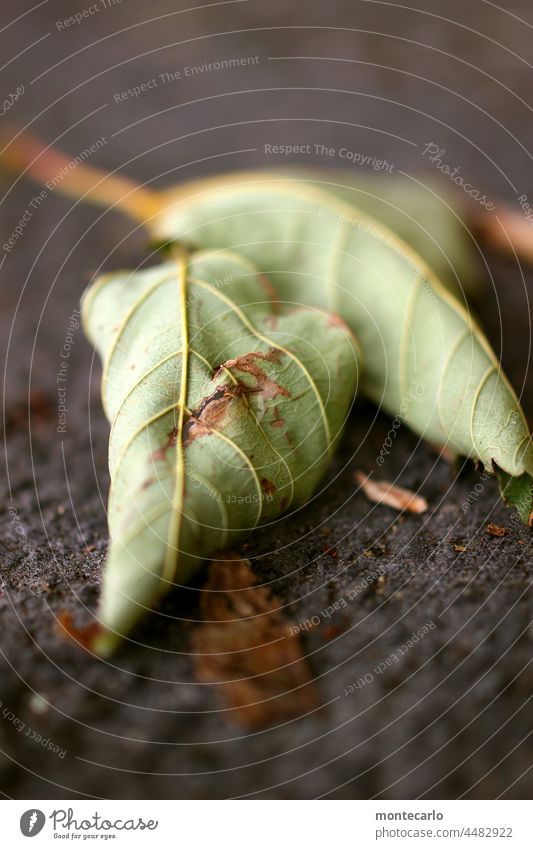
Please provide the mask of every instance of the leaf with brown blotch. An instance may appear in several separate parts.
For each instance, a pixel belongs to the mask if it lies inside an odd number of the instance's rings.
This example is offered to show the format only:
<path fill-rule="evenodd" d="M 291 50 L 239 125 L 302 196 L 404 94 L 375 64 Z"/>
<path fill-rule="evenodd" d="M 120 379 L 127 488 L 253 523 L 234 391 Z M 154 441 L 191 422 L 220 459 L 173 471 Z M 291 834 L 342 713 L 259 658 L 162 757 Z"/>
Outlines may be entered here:
<path fill-rule="evenodd" d="M 402 511 L 406 511 L 419 514 L 424 512 L 429 508 L 426 499 L 414 493 L 407 489 L 396 486 L 386 481 L 380 481 L 374 480 L 361 471 L 357 471 L 355 477 L 356 481 L 361 487 L 364 493 L 369 500 L 376 503 L 381 503 L 398 510 Z"/>
<path fill-rule="evenodd" d="M 244 728 L 262 727 L 304 715 L 319 708 L 318 697 L 297 634 L 292 632 L 290 624 L 281 612 L 281 605 L 267 588 L 256 586 L 257 578 L 248 562 L 237 555 L 225 554 L 209 564 L 208 579 L 201 592 L 200 607 L 205 622 L 195 629 L 192 639 L 198 680 L 213 685 L 228 718 Z"/>
<path fill-rule="evenodd" d="M 93 646 L 99 654 L 108 654 L 148 610 L 175 586 L 184 585 L 214 552 L 230 548 L 257 526 L 308 502 L 328 467 L 355 391 L 358 371 L 356 342 L 346 325 L 320 309 L 281 304 L 264 275 L 239 255 L 228 251 L 180 252 L 167 262 L 147 270 L 106 275 L 91 286 L 83 300 L 83 325 L 103 359 L 102 397 L 111 426 L 109 456 L 111 480 L 108 515 L 111 543 L 105 568 L 99 614 L 101 632 Z"/>
<path fill-rule="evenodd" d="M 533 514 L 533 445 L 520 403 L 502 370 L 501 364 L 470 313 L 440 280 L 434 261 L 429 264 L 382 223 L 368 216 L 368 205 L 358 206 L 365 194 L 331 179 L 328 174 L 307 181 L 300 174 L 259 172 L 242 172 L 192 182 L 163 194 L 161 213 L 152 221 L 155 238 L 169 241 L 190 233 L 199 248 L 220 248 L 239 240 L 241 253 L 266 272 L 283 299 L 328 308 L 346 321 L 361 343 L 364 362 L 361 391 L 430 442 L 446 445 L 452 452 L 481 462 L 488 473 L 495 473 L 505 502 L 516 507 L 522 521 L 529 525 Z M 403 217 L 391 215 L 394 223 Z M 435 243 L 442 249 L 440 236 Z"/>

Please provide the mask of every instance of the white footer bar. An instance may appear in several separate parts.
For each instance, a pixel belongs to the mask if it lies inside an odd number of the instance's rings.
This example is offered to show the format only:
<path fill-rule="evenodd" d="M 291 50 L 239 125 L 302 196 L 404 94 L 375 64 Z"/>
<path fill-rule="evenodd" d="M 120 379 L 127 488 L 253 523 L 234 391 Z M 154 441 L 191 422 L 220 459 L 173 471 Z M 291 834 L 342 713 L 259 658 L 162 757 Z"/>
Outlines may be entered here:
<path fill-rule="evenodd" d="M 325 849 L 334 845 L 356 849 L 370 847 L 408 847 L 412 849 L 444 849 L 448 847 L 530 849 L 533 845 L 533 830 L 530 820 L 531 803 L 527 801 L 290 801 L 286 800 L 244 801 L 109 800 L 55 801 L 6 801 L 0 807 L 2 827 L 1 842 L 5 847 L 31 846 L 36 848 L 68 844 L 126 847 L 169 847 L 180 846 L 222 849 Z"/>

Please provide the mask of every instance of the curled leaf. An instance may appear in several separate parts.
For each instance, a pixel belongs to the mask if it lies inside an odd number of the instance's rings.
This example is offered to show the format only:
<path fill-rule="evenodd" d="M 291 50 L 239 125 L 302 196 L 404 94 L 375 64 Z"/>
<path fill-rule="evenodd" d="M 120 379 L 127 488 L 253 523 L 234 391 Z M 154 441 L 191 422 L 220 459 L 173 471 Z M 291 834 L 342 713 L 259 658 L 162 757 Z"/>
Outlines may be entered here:
<path fill-rule="evenodd" d="M 468 226 L 469 220 L 468 209 L 464 209 L 457 196 L 449 194 L 448 187 L 440 181 L 420 180 L 398 174 L 354 174 L 344 171 L 317 171 L 313 175 L 316 184 L 371 217 L 391 231 L 414 250 L 445 286 L 464 303 L 465 297 L 476 298 L 482 293 L 482 271 L 477 248 Z"/>
<path fill-rule="evenodd" d="M 488 472 L 500 471 L 498 479 L 507 502 L 517 506 L 526 522 L 533 509 L 533 450 L 529 430 L 517 398 L 489 344 L 472 317 L 411 248 L 385 228 L 354 207 L 310 181 L 262 172 L 246 172 L 193 182 L 164 195 L 161 213 L 152 225 L 161 238 L 183 237 L 203 247 L 235 247 L 265 270 L 284 299 L 330 309 L 343 317 L 361 342 L 365 364 L 361 389 L 371 398 L 433 444 L 445 445 L 452 452 L 480 461 Z"/>
<path fill-rule="evenodd" d="M 102 633 L 95 641 L 96 649 L 105 654 L 168 589 L 187 582 L 211 552 L 229 547 L 260 523 L 302 506 L 311 496 L 327 468 L 355 391 L 358 371 L 355 341 L 345 324 L 318 309 L 279 305 L 267 279 L 241 257 L 225 251 L 184 254 L 147 271 L 113 273 L 94 283 L 83 303 L 83 325 L 104 361 L 102 392 L 105 411 L 112 425 L 109 454 L 111 485 L 108 515 L 112 543 L 105 570 L 100 612 Z"/>

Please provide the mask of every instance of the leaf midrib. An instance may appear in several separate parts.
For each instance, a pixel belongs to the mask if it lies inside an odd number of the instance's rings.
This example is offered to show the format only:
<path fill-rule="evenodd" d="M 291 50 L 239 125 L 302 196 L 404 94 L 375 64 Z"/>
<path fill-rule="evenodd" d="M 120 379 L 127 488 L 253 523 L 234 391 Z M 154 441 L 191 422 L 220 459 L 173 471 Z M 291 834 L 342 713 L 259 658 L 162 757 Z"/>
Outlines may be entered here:
<path fill-rule="evenodd" d="M 184 453 L 182 435 L 188 387 L 188 364 L 189 360 L 188 339 L 187 278 L 187 256 L 181 248 L 177 253 L 176 260 L 178 268 L 178 288 L 179 310 L 181 326 L 181 377 L 178 407 L 177 437 L 175 446 L 176 452 L 176 480 L 172 502 L 172 511 L 170 520 L 164 561 L 161 579 L 171 581 L 174 577 L 180 548 L 179 546 L 183 516 L 183 508 L 185 484 L 185 472 Z"/>

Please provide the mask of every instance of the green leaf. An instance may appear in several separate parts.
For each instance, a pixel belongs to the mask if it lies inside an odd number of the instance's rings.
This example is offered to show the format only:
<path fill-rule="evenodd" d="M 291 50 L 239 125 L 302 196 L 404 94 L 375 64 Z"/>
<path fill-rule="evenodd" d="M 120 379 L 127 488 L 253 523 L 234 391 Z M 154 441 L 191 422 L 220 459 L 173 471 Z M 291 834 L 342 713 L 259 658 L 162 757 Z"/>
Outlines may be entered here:
<path fill-rule="evenodd" d="M 283 299 L 318 306 L 336 312 L 349 324 L 362 346 L 365 364 L 362 391 L 394 416 L 399 416 L 428 441 L 480 461 L 491 473 L 497 466 L 510 477 L 533 476 L 533 452 L 529 430 L 517 399 L 484 335 L 466 309 L 439 281 L 431 268 L 401 239 L 350 204 L 313 182 L 288 175 L 274 176 L 269 172 L 243 172 L 210 180 L 192 182 L 163 195 L 160 215 L 151 224 L 154 234 L 161 239 L 180 238 L 204 248 L 227 248 L 239 251 L 267 273 Z"/>
<path fill-rule="evenodd" d="M 110 549 L 105 570 L 100 612 L 102 631 L 93 644 L 98 652 L 106 654 L 146 611 L 174 586 L 186 583 L 208 555 L 233 544 L 261 522 L 273 522 L 283 512 L 297 509 L 310 499 L 327 467 L 356 389 L 358 371 L 356 345 L 348 327 L 321 310 L 278 302 L 269 281 L 247 261 L 230 252 L 182 253 L 167 262 L 146 271 L 113 273 L 94 283 L 83 301 L 83 325 L 104 361 L 102 393 L 105 411 L 112 424 L 109 455 L 111 478 L 109 505 Z"/>
<path fill-rule="evenodd" d="M 469 298 L 478 298 L 482 293 L 482 270 L 478 247 L 463 219 L 463 210 L 459 204 L 457 194 L 449 195 L 445 184 L 426 180 L 422 183 L 414 178 L 395 174 L 357 174 L 357 178 L 350 172 L 342 171 L 315 175 L 321 182 L 323 187 L 375 219 L 395 233 L 419 255 L 444 285 L 464 303 L 466 294 Z"/>
<path fill-rule="evenodd" d="M 518 514 L 522 522 L 530 527 L 533 525 L 533 514 L 532 510 L 533 490 L 533 481 L 531 476 L 526 473 L 518 477 L 512 477 L 496 466 L 495 470 L 501 493 L 505 503 L 516 508 Z"/>

